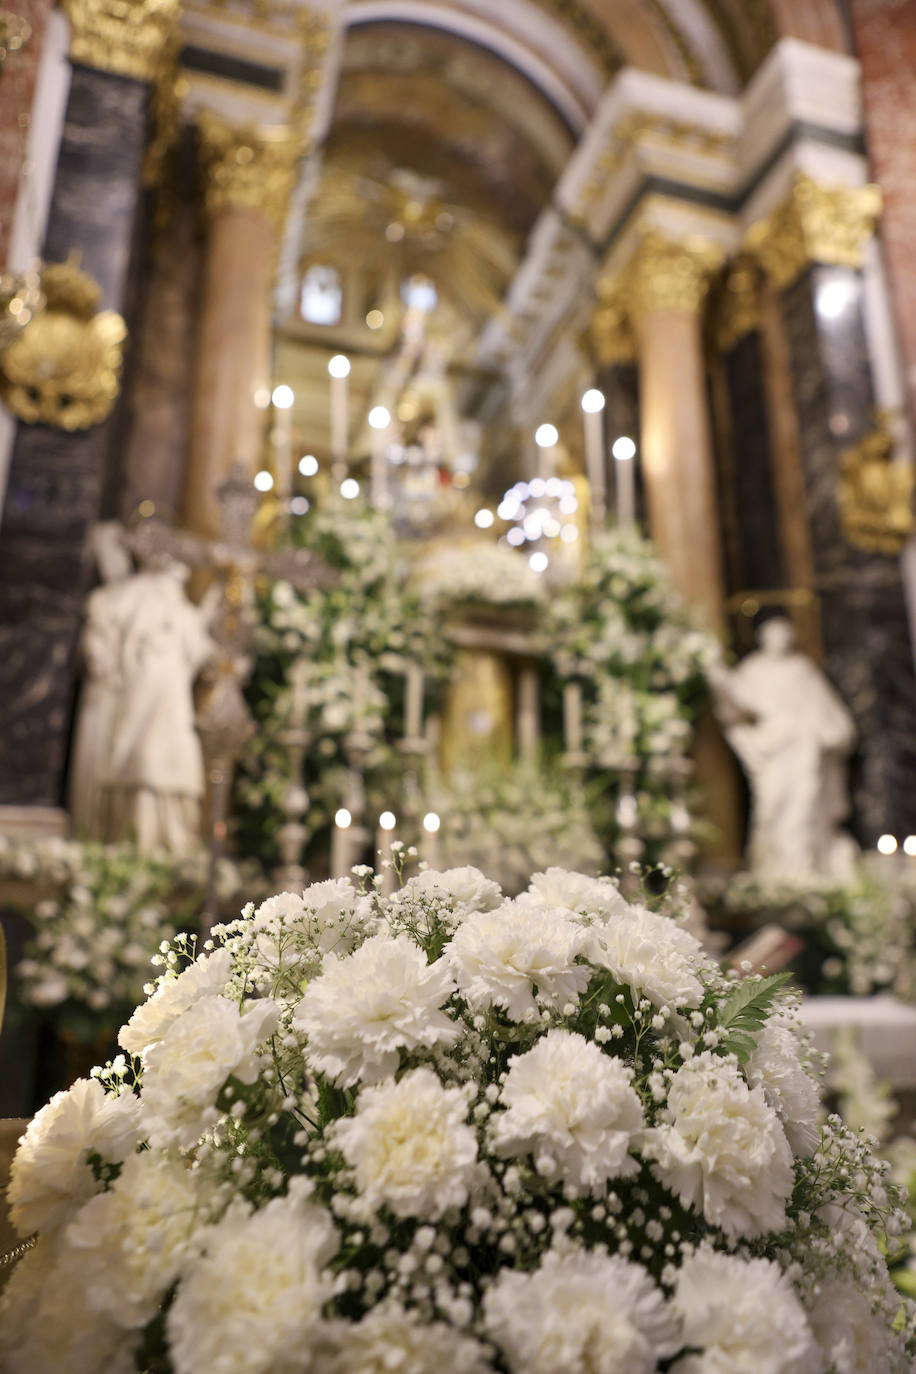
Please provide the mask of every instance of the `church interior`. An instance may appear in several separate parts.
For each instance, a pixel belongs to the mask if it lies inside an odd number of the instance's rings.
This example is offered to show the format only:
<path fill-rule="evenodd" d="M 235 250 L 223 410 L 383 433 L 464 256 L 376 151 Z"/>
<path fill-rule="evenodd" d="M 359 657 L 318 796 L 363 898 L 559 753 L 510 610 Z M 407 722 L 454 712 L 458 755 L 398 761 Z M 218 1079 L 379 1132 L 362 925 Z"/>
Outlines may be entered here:
<path fill-rule="evenodd" d="M 0 9 L 0 1174 L 35 1112 L 115 1057 L 167 950 L 282 894 L 349 879 L 393 906 L 440 874 L 477 871 L 521 904 L 532 874 L 607 875 L 623 898 L 676 918 L 715 967 L 751 979 L 785 973 L 812 1053 L 828 1053 L 822 1092 L 851 1130 L 867 1130 L 896 1182 L 916 1184 L 916 6 L 913 0 L 60 0 L 5 0 Z M 641 1365 L 524 1360 L 496 1325 L 495 1363 L 452 1366 L 532 1374 L 625 1369 L 904 1370 L 887 1352 L 811 1363 L 672 1363 L 675 1346 Z M 430 1370 L 434 1363 L 210 1364 L 185 1356 L 170 1312 L 168 1355 L 133 1354 L 124 1369 Z M 13 1359 L 9 1369 L 120 1369 L 108 1344 L 101 1355 Z M 916 1297 L 916 1203 L 893 1282 Z M 0 1280 L 23 1267 L 21 1236 L 0 1220 Z"/>

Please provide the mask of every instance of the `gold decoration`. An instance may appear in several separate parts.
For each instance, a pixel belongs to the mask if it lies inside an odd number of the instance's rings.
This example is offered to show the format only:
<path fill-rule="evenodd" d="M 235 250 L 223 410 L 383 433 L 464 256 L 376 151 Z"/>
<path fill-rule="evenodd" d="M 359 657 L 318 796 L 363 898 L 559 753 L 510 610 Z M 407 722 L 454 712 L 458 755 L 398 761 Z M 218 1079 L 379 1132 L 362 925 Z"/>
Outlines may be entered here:
<path fill-rule="evenodd" d="M 127 333 L 123 318 L 113 310 L 98 311 L 100 291 L 93 279 L 71 263 L 43 265 L 41 283 L 47 305 L 0 355 L 0 395 L 12 412 L 27 423 L 43 423 L 69 431 L 85 429 L 107 418 L 119 393 L 123 341 Z"/>
<path fill-rule="evenodd" d="M 177 25 L 181 0 L 63 0 L 63 7 L 71 23 L 70 57 L 72 61 L 110 73 L 143 81 L 152 81 L 156 77 Z"/>
<path fill-rule="evenodd" d="M 202 111 L 198 119 L 204 180 L 204 198 L 208 214 L 215 215 L 228 210 L 255 212 L 270 219 L 278 231 L 282 228 L 296 177 L 296 167 L 304 151 L 302 139 L 286 126 L 256 128 L 232 126 L 209 111 Z"/>
<path fill-rule="evenodd" d="M 636 355 L 635 342 L 621 294 L 615 283 L 606 281 L 599 281 L 598 290 L 599 300 L 589 327 L 589 337 L 596 362 L 601 366 L 612 366 L 633 361 Z"/>
<path fill-rule="evenodd" d="M 30 39 L 32 32 L 31 27 L 25 19 L 8 9 L 0 9 L 0 75 L 2 75 L 6 59 L 10 53 L 19 51 Z"/>
<path fill-rule="evenodd" d="M 752 226 L 746 237 L 746 247 L 759 261 L 777 290 L 785 289 L 797 278 L 809 263 L 813 262 L 861 269 L 865 248 L 874 231 L 881 209 L 880 188 L 872 184 L 856 188 L 823 186 L 803 174 L 797 174 L 789 197 L 772 215 Z"/>
<path fill-rule="evenodd" d="M 728 353 L 742 337 L 759 327 L 760 319 L 758 270 L 753 260 L 746 255 L 741 255 L 730 264 L 719 301 L 716 322 L 716 341 L 721 353 Z"/>
<path fill-rule="evenodd" d="M 914 469 L 911 461 L 893 461 L 894 439 L 888 428 L 886 416 L 879 416 L 877 426 L 859 441 L 842 452 L 838 501 L 843 532 L 849 542 L 865 551 L 893 555 L 900 553 L 916 527 L 913 505 L 914 495 Z"/>
<path fill-rule="evenodd" d="M 647 314 L 663 310 L 675 310 L 690 313 L 699 312 L 707 291 L 710 276 L 722 266 L 725 254 L 719 246 L 703 238 L 690 236 L 678 242 L 651 230 L 643 236 L 622 274 L 620 285 L 621 296 L 630 320 L 635 323 Z"/>

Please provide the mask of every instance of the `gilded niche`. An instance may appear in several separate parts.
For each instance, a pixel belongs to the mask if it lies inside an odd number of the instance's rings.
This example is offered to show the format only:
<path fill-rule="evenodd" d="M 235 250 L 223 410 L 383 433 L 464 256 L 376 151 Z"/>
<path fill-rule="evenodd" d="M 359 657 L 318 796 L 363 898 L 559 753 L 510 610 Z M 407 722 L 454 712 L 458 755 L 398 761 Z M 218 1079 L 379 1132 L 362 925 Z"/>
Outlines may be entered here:
<path fill-rule="evenodd" d="M 901 551 L 916 527 L 913 505 L 914 491 L 914 471 L 911 461 L 893 461 L 894 441 L 884 419 L 879 416 L 878 425 L 856 444 L 845 449 L 842 454 L 838 499 L 843 532 L 850 543 L 867 551 L 893 555 Z"/>
<path fill-rule="evenodd" d="M 12 412 L 28 424 L 42 423 L 69 431 L 85 429 L 107 418 L 119 393 L 123 345 L 127 331 L 122 317 L 112 310 L 99 311 L 100 289 L 91 277 L 69 262 L 43 265 L 40 280 L 47 305 L 0 355 L 0 396 Z"/>

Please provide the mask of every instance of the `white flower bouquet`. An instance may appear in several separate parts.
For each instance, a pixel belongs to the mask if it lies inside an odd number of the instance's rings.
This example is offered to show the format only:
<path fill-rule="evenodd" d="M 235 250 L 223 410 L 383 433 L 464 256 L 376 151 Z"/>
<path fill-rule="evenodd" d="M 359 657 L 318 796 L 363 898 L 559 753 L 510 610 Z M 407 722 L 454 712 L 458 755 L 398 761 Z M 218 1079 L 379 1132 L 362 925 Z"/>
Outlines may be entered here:
<path fill-rule="evenodd" d="M 916 1341 L 915 1312 L 891 1288 L 879 1242 L 900 1227 L 899 1198 L 867 1144 L 832 1119 L 818 1126 L 818 1094 L 779 979 L 728 980 L 676 922 L 624 901 L 612 881 L 549 869 L 512 901 L 476 869 L 420 872 L 389 899 L 340 879 L 250 906 L 196 959 L 189 943 L 163 950 L 164 975 L 119 1033 L 125 1056 L 52 1100 L 31 1123 L 14 1162 L 8 1196 L 14 1225 L 36 1244 L 16 1265 L 0 1306 L 6 1366 L 13 1374 L 113 1374 L 136 1369 L 184 1374 L 651 1374 L 830 1374 L 908 1370 Z"/>

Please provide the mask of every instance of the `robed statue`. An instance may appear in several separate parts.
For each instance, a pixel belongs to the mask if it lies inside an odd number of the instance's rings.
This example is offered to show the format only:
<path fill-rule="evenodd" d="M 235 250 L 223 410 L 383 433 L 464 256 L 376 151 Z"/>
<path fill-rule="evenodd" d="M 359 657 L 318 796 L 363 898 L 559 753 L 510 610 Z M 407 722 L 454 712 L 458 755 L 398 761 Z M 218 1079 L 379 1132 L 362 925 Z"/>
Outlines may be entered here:
<path fill-rule="evenodd" d="M 792 624 L 779 615 L 763 622 L 758 632 L 758 647 L 733 669 L 719 669 L 713 680 L 718 712 L 727 738 L 742 765 L 750 784 L 751 806 L 748 858 L 751 871 L 773 879 L 803 880 L 818 875 L 849 877 L 858 854 L 854 841 L 840 827 L 848 812 L 846 761 L 855 743 L 853 717 L 816 663 L 795 648 Z"/>

